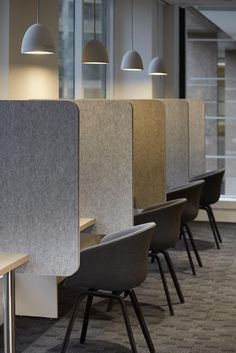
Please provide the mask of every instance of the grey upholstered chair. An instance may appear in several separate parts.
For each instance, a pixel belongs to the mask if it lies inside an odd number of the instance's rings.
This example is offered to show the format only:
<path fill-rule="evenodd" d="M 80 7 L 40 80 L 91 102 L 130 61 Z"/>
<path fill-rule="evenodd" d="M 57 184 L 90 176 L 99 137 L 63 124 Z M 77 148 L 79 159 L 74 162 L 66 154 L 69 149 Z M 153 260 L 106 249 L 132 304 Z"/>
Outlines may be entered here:
<path fill-rule="evenodd" d="M 225 170 L 224 168 L 217 170 L 198 175 L 193 178 L 192 177 L 192 181 L 200 180 L 204 180 L 205 182 L 204 186 L 201 193 L 200 204 L 200 209 L 206 210 L 210 224 L 213 234 L 217 249 L 221 249 L 220 248 L 219 242 L 222 242 L 222 239 L 212 210 L 211 205 L 215 203 L 219 200 L 221 192 L 221 186 Z"/>
<path fill-rule="evenodd" d="M 169 249 L 174 247 L 179 239 L 179 234 L 181 222 L 181 218 L 183 209 L 186 199 L 179 199 L 177 200 L 169 201 L 155 206 L 154 208 L 150 208 L 145 209 L 139 214 L 134 216 L 134 224 L 139 224 L 152 221 L 157 224 L 154 235 L 151 242 L 149 256 L 157 262 L 160 272 L 169 308 L 171 315 L 174 315 L 174 311 L 170 296 L 164 271 L 160 259 L 159 254 L 163 254 L 166 262 L 178 295 L 180 302 L 184 304 L 184 297 L 181 290 L 168 250 Z"/>
<path fill-rule="evenodd" d="M 154 230 L 156 226 L 154 222 L 132 227 L 121 232 L 106 235 L 99 244 L 81 251 L 80 264 L 79 270 L 75 274 L 65 279 L 65 287 L 72 289 L 79 290 L 65 336 L 62 348 L 61 353 L 65 353 L 68 345 L 70 336 L 79 307 L 81 300 L 87 297 L 87 302 L 85 310 L 80 340 L 80 344 L 85 342 L 91 306 L 94 297 L 108 298 L 116 300 L 120 303 L 131 347 L 133 353 L 137 353 L 137 350 L 132 331 L 125 303 L 120 294 L 124 292 L 124 297 L 129 296 L 150 352 L 155 353 L 155 349 L 153 344 L 145 322 L 133 288 L 137 287 L 145 280 L 147 272 L 147 260 L 150 243 L 153 236 Z"/>
<path fill-rule="evenodd" d="M 180 198 L 186 198 L 187 200 L 183 210 L 181 224 L 181 235 L 183 238 L 192 271 L 193 275 L 196 275 L 195 267 L 193 261 L 191 254 L 186 237 L 186 233 L 188 235 L 189 239 L 197 260 L 199 266 L 202 267 L 202 262 L 197 248 L 190 228 L 188 223 L 192 221 L 197 217 L 199 210 L 199 206 L 201 194 L 202 189 L 204 185 L 203 179 L 198 181 L 190 182 L 184 185 L 174 189 L 168 190 L 167 195 L 166 193 L 167 200 L 172 200 Z"/>

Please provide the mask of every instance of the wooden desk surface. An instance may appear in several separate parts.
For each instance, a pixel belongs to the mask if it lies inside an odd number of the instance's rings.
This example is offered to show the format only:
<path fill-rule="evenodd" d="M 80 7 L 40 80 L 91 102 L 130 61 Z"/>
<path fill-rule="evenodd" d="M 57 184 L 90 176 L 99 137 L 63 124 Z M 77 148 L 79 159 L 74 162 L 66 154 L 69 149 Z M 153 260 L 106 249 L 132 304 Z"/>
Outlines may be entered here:
<path fill-rule="evenodd" d="M 85 249 L 94 245 L 97 245 L 100 241 L 105 235 L 103 234 L 80 234 L 80 250 L 81 250 Z"/>
<path fill-rule="evenodd" d="M 14 253 L 0 252 L 0 275 L 3 275 L 8 272 L 12 270 L 13 270 L 29 261 L 29 255 L 25 254 L 18 253 Z"/>
<path fill-rule="evenodd" d="M 80 231 L 82 231 L 95 224 L 95 218 L 80 218 Z"/>

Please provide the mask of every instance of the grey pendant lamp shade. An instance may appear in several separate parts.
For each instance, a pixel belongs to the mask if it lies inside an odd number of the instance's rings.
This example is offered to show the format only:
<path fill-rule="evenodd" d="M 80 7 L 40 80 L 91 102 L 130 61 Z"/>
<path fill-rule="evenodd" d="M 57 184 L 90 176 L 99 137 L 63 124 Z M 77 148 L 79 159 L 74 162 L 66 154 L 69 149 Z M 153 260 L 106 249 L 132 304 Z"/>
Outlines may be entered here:
<path fill-rule="evenodd" d="M 137 51 L 131 50 L 127 52 L 126 52 L 122 59 L 121 66 L 121 70 L 128 71 L 142 71 L 143 69 L 143 65 L 141 57 Z"/>
<path fill-rule="evenodd" d="M 37 23 L 34 24 L 29 27 L 26 31 L 24 35 L 22 40 L 21 51 L 22 54 L 53 54 L 55 53 L 55 49 L 54 44 L 49 31 L 48 28 L 43 25 L 44 24 L 39 23 L 39 0 L 37 0 Z"/>
<path fill-rule="evenodd" d="M 21 53 L 24 54 L 54 54 L 55 52 L 55 48 L 48 29 L 43 25 L 39 23 L 37 23 L 30 26 L 25 33 L 22 42 L 21 49 Z"/>
<path fill-rule="evenodd" d="M 107 51 L 103 43 L 100 41 L 96 39 L 96 1 L 94 0 L 94 39 L 89 41 L 85 46 L 83 50 L 82 59 L 82 63 L 85 64 L 108 64 L 109 61 Z"/>
<path fill-rule="evenodd" d="M 133 0 L 131 0 L 131 38 L 132 50 L 127 51 L 124 55 L 122 59 L 121 66 L 121 70 L 126 71 L 142 71 L 143 69 L 143 64 L 142 59 L 140 55 L 137 51 L 134 50 L 133 39 Z"/>
<path fill-rule="evenodd" d="M 167 75 L 167 72 L 164 65 L 163 60 L 159 57 L 154 57 L 151 61 L 149 65 L 148 71 L 149 75 L 156 75 L 163 76 Z"/>
<path fill-rule="evenodd" d="M 108 55 L 105 47 L 102 42 L 96 39 L 93 39 L 87 43 L 83 51 L 82 58 L 83 65 L 84 64 L 108 64 Z"/>

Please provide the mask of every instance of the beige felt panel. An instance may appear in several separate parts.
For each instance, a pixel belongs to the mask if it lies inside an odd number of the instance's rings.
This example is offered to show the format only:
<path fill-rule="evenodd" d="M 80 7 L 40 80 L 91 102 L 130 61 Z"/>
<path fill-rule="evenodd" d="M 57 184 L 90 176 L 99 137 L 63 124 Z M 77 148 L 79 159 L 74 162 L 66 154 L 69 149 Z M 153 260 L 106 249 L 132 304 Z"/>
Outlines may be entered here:
<path fill-rule="evenodd" d="M 132 157 L 132 107 L 128 102 L 100 100 L 79 100 L 75 103 L 79 106 L 80 114 L 80 217 L 94 217 L 96 220 L 96 224 L 93 230 L 99 233 L 106 233 L 122 229 L 131 226 L 133 222 Z"/>
<path fill-rule="evenodd" d="M 188 99 L 190 100 L 186 100 L 189 106 L 189 179 L 197 175 L 205 172 L 206 168 L 206 161 L 205 156 L 206 152 L 205 137 L 205 106 L 203 100 L 194 100 Z"/>
<path fill-rule="evenodd" d="M 189 174 L 188 170 L 189 162 L 189 147 L 188 124 L 188 120 L 189 108 L 188 104 L 185 100 L 175 99 L 161 99 L 160 101 L 165 104 L 166 110 L 166 175 L 167 189 L 173 188 L 182 185 L 188 181 Z"/>
<path fill-rule="evenodd" d="M 166 122 L 165 117 L 166 111 L 165 106 L 162 102 L 155 100 L 130 100 L 133 107 L 133 117 L 134 121 L 133 136 L 134 160 L 133 169 L 133 183 L 136 208 L 144 208 L 156 203 L 165 201 L 166 179 L 166 169 L 165 165 L 166 155 Z"/>

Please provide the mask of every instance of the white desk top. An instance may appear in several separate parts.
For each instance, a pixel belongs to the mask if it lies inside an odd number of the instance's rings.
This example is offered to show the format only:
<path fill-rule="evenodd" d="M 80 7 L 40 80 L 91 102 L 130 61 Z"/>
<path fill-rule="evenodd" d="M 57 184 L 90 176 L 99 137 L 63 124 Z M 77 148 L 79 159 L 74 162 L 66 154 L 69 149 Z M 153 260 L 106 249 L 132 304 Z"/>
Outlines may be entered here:
<path fill-rule="evenodd" d="M 13 270 L 29 261 L 29 257 L 27 254 L 15 253 L 0 252 L 0 275 L 3 275 L 8 272 L 12 270 Z"/>

